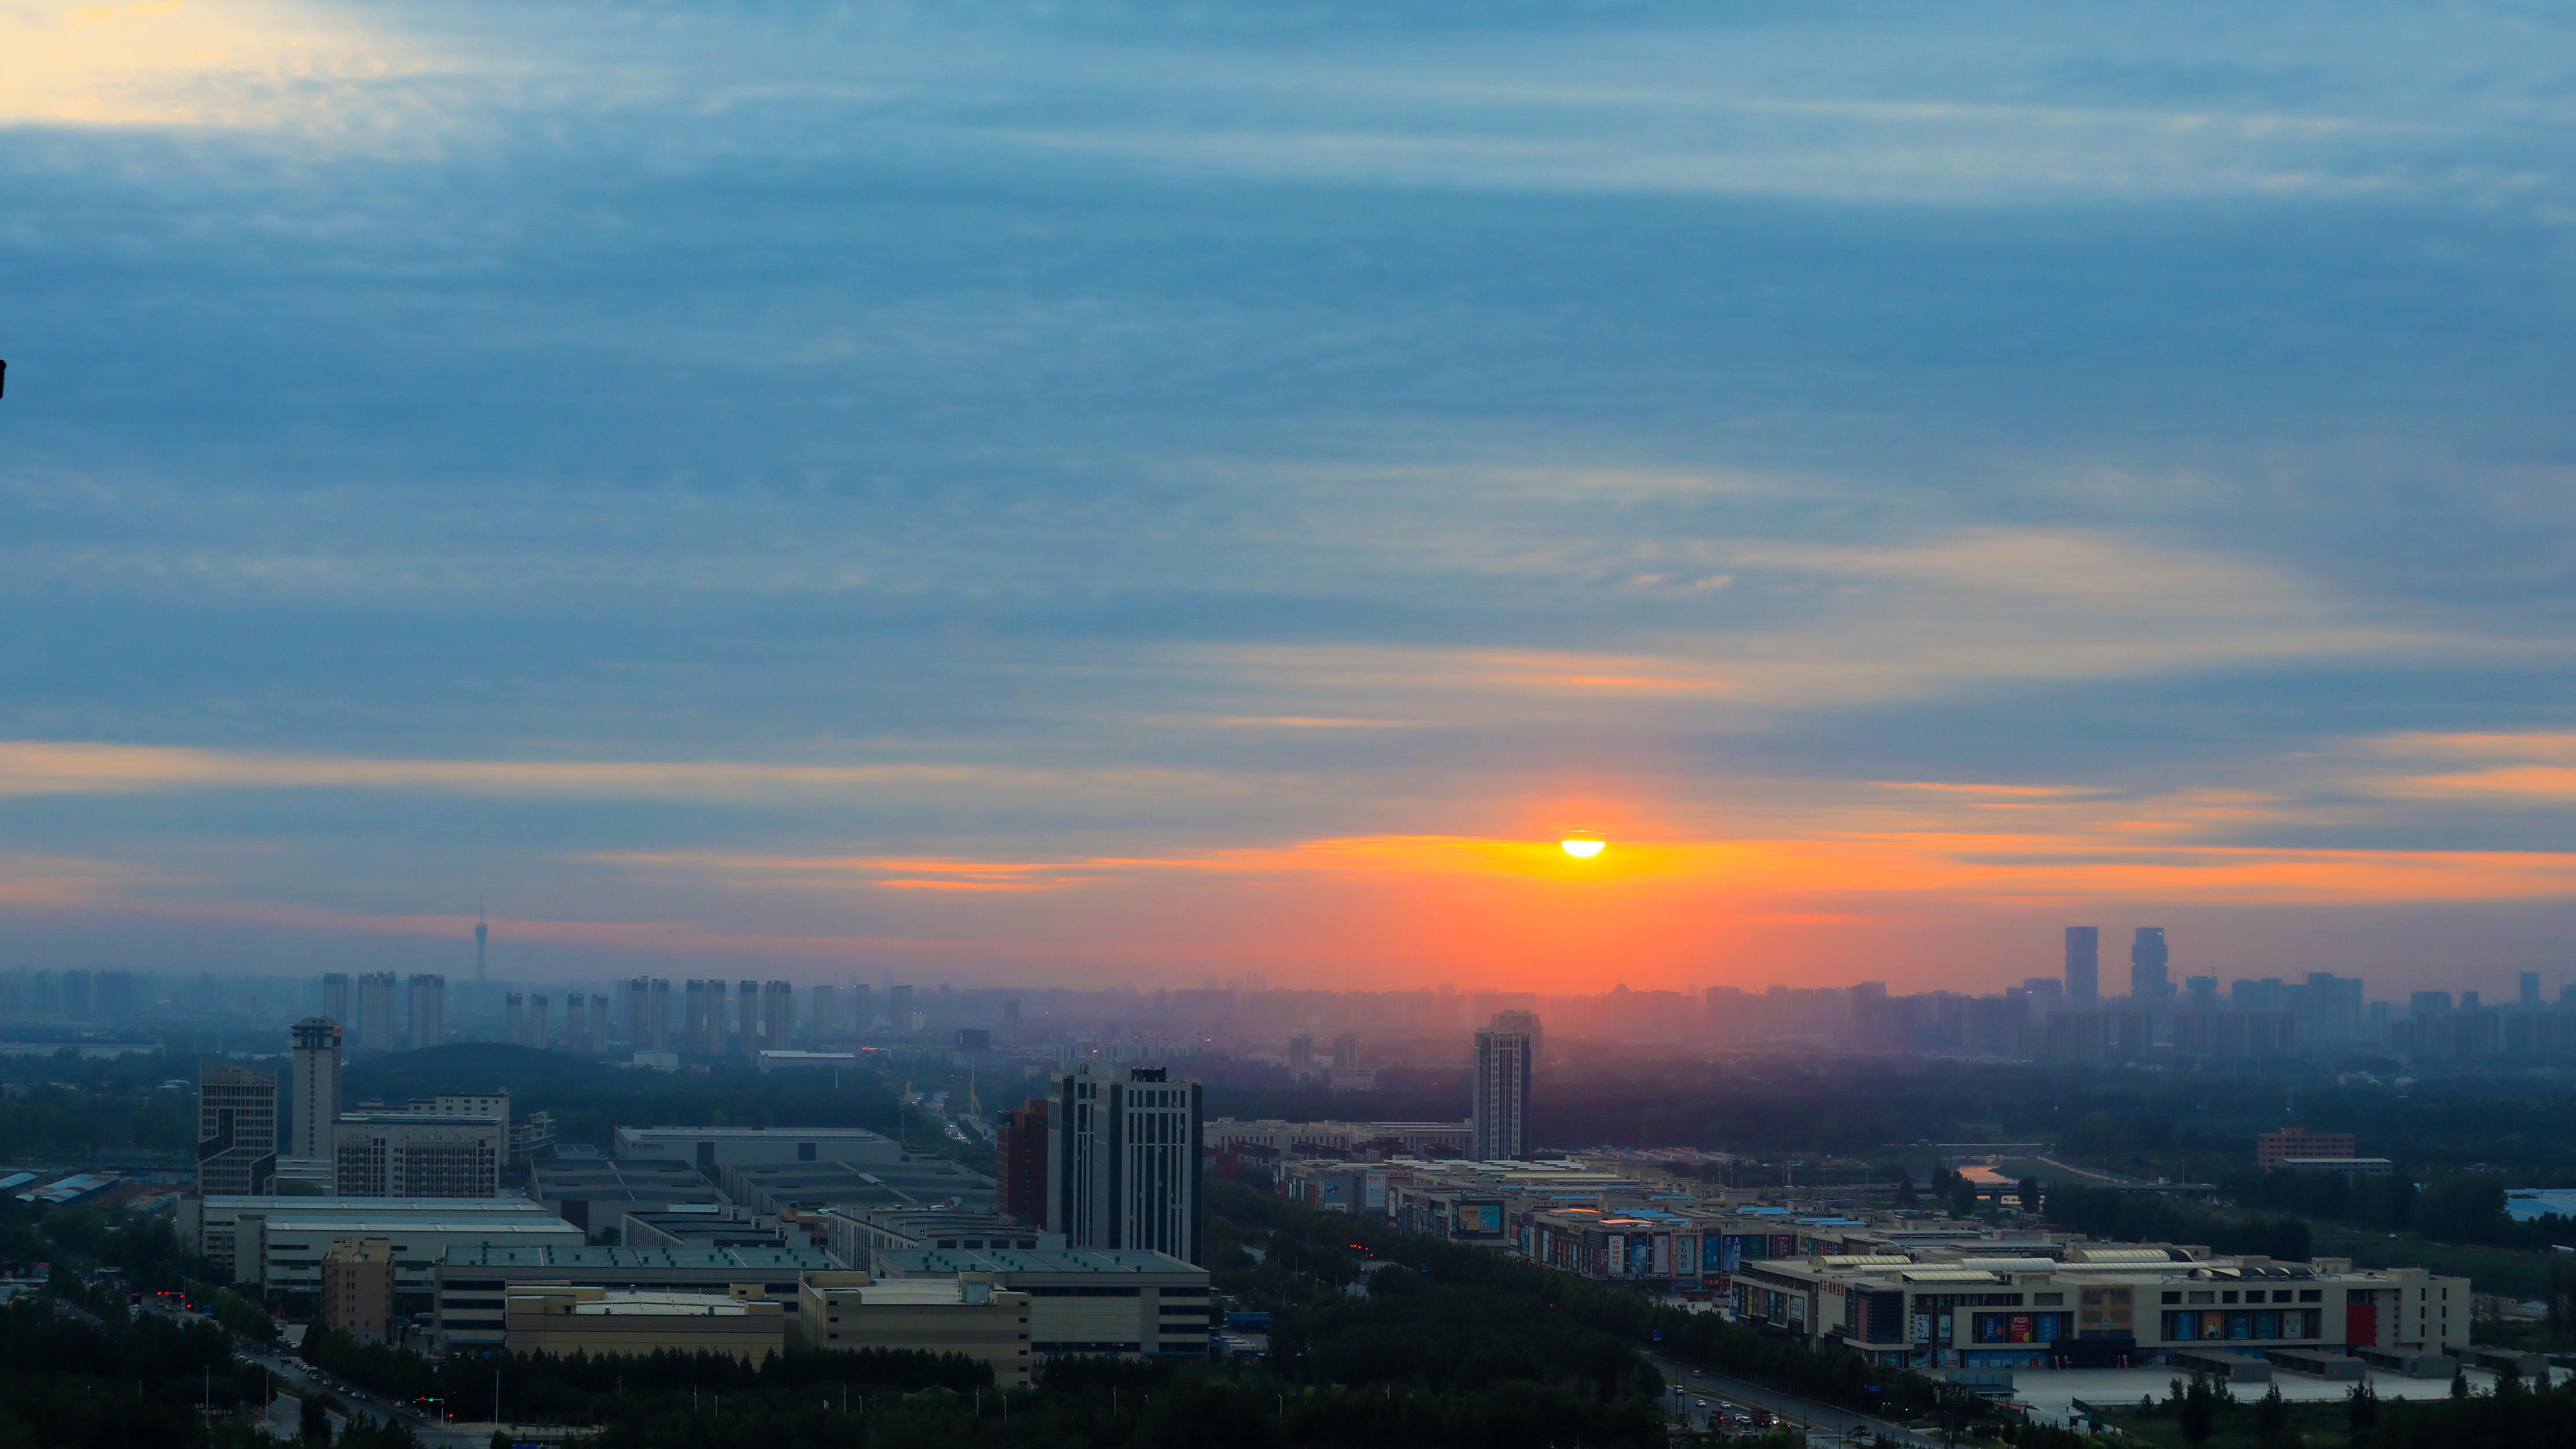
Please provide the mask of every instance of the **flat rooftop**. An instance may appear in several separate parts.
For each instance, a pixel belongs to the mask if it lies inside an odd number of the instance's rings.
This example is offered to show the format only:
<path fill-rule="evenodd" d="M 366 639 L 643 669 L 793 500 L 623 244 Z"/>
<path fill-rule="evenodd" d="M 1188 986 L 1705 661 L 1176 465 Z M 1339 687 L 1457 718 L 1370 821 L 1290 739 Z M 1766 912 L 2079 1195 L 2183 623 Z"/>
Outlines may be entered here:
<path fill-rule="evenodd" d="M 809 1248 L 679 1248 L 554 1245 L 475 1245 L 451 1246 L 443 1261 L 447 1268 L 473 1267 L 600 1270 L 649 1269 L 706 1270 L 718 1269 L 832 1271 L 838 1268 L 827 1255 Z"/>
<path fill-rule="evenodd" d="M 1150 1250 L 905 1249 L 881 1251 L 874 1256 L 881 1265 L 909 1276 L 935 1276 L 966 1272 L 978 1273 L 1187 1274 L 1205 1277 L 1207 1271 L 1173 1256 Z"/>
<path fill-rule="evenodd" d="M 664 1142 L 707 1140 L 722 1141 L 856 1141 L 892 1142 L 881 1134 L 869 1129 L 853 1127 L 803 1127 L 657 1126 L 653 1127 L 620 1127 L 615 1130 L 618 1140 Z"/>

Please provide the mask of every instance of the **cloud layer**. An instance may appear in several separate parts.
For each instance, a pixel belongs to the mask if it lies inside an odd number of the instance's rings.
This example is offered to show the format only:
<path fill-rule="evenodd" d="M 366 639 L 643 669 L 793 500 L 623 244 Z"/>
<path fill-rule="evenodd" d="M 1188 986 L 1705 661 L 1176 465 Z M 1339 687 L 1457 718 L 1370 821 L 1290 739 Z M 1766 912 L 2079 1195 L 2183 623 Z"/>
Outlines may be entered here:
<path fill-rule="evenodd" d="M 2563 18 L 2531 7 L 2187 7 L 2152 26 L 2041 5 L 1955 16 L 1890 5 L 1761 17 L 1672 4 L 1182 6 L 184 3 L 0 6 L 0 304 L 12 374 L 0 441 L 0 906 L 23 958 L 329 962 L 411 940 L 432 954 L 486 893 L 542 972 L 709 952 L 1047 979 L 1265 968 L 1345 983 L 1471 972 L 1540 984 L 1844 978 L 1983 985 L 2046 969 L 2062 917 L 2159 918 L 2212 970 L 2364 969 L 2392 983 L 2565 960 L 2576 515 L 2565 326 L 2576 317 Z M 1579 825 L 1622 839 L 1604 871 L 1559 881 L 1544 842 Z"/>

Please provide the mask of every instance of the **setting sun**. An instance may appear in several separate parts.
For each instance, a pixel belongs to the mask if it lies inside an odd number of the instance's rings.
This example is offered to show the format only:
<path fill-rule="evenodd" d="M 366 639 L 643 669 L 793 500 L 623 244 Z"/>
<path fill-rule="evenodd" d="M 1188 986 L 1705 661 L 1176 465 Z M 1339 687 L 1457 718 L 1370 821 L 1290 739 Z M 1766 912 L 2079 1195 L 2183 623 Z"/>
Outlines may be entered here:
<path fill-rule="evenodd" d="M 1599 855 L 1605 848 L 1607 842 L 1596 836 L 1579 832 L 1561 839 L 1559 844 L 1566 853 L 1574 858 L 1587 860 Z"/>

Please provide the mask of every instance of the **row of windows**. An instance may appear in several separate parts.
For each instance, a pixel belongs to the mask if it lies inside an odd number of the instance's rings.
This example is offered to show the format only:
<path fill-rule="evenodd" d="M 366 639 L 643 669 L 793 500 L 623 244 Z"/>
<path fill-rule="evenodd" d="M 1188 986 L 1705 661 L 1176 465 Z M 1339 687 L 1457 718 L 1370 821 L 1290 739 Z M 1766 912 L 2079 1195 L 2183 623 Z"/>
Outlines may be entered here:
<path fill-rule="evenodd" d="M 2239 1290 L 2211 1290 L 2167 1291 L 2161 1295 L 2164 1304 L 2239 1304 L 2259 1304 L 2267 1301 L 2266 1290 Z M 2281 1289 L 2269 1290 L 2268 1301 L 2277 1304 L 2323 1302 L 2323 1289 L 2299 1290 Z"/>
<path fill-rule="evenodd" d="M 2321 1337 L 2321 1309 L 2281 1309 L 2201 1311 L 2169 1311 L 2164 1314 L 2164 1336 L 2169 1341 L 2313 1339 Z"/>

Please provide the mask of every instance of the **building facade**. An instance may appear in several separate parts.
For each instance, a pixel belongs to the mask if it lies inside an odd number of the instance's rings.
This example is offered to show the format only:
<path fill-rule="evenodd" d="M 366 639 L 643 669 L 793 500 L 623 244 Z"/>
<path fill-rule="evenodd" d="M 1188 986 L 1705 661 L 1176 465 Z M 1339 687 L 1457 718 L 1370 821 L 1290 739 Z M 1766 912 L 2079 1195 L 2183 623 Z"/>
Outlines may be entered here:
<path fill-rule="evenodd" d="M 2259 1167 L 2270 1169 L 2289 1159 L 2353 1159 L 2358 1151 L 2355 1134 L 2343 1132 L 2315 1132 L 2297 1128 L 2286 1128 L 2278 1131 L 2259 1133 L 2256 1138 L 2256 1162 Z"/>
<path fill-rule="evenodd" d="M 394 1338 L 395 1258 L 393 1242 L 387 1238 L 334 1238 L 321 1259 L 318 1316 L 325 1325 L 365 1343 L 385 1344 Z"/>
<path fill-rule="evenodd" d="M 408 1042 L 411 1049 L 418 1050 L 439 1045 L 444 1039 L 444 975 L 420 972 L 411 976 L 408 982 Z"/>
<path fill-rule="evenodd" d="M 499 1195 L 499 1172 L 504 1157 L 507 1127 L 502 1119 L 477 1115 L 366 1111 L 342 1114 L 334 1129 L 334 1192 L 343 1198 L 492 1198 Z"/>
<path fill-rule="evenodd" d="M 1048 1099 L 1034 1096 L 1021 1107 L 1000 1112 L 997 1129 L 997 1195 L 1000 1211 L 1024 1223 L 1044 1229 L 1047 1222 L 1048 1176 Z"/>
<path fill-rule="evenodd" d="M 200 1121 L 197 1148 L 198 1192 L 202 1195 L 252 1195 L 270 1192 L 276 1177 L 277 1151 L 278 1087 L 273 1073 L 229 1065 L 203 1067 L 199 1084 Z"/>
<path fill-rule="evenodd" d="M 1203 1214 L 1200 1189 L 1204 1151 L 1203 1089 L 1198 1081 L 1172 1081 L 1164 1068 L 1087 1063 L 1056 1073 L 1048 1109 L 1049 1181 L 1048 1226 L 1074 1248 L 1146 1249 L 1196 1263 L 1203 1257 Z"/>
<path fill-rule="evenodd" d="M 291 1060 L 294 1100 L 292 1150 L 288 1155 L 303 1160 L 327 1159 L 332 1151 L 332 1125 L 341 1109 L 342 1033 L 338 1022 L 324 1017 L 306 1017 L 291 1027 Z"/>
<path fill-rule="evenodd" d="M 888 1250 L 876 1254 L 873 1271 L 880 1280 L 905 1281 L 984 1277 L 997 1286 L 1029 1295 L 1031 1346 L 1034 1356 L 1083 1355 L 1196 1357 L 1206 1355 L 1212 1327 L 1209 1272 L 1167 1254 L 1137 1250 Z"/>
<path fill-rule="evenodd" d="M 878 1282 L 865 1273 L 822 1273 L 810 1275 L 801 1283 L 798 1297 L 800 1337 L 804 1346 L 826 1350 L 903 1349 L 964 1356 L 991 1366 L 996 1387 L 1008 1389 L 1028 1386 L 1032 1358 L 1030 1294 L 997 1286 L 988 1274 Z"/>
<path fill-rule="evenodd" d="M 1469 1156 L 1478 1160 L 1518 1159 L 1527 1155 L 1527 1124 L 1536 1041 L 1530 1031 L 1491 1025 L 1475 1034 Z"/>

